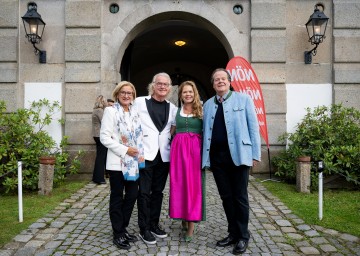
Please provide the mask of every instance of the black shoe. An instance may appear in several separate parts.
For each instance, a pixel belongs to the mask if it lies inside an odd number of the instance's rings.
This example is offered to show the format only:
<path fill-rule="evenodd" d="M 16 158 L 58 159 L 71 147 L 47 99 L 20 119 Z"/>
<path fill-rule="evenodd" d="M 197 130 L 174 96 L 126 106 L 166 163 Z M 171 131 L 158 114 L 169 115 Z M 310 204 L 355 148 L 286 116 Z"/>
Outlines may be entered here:
<path fill-rule="evenodd" d="M 246 250 L 248 246 L 248 241 L 240 240 L 239 240 L 234 247 L 233 252 L 234 255 L 243 254 Z"/>
<path fill-rule="evenodd" d="M 139 240 L 138 239 L 135 235 L 129 234 L 127 231 L 124 235 L 127 240 L 127 241 L 131 242 L 135 242 Z"/>
<path fill-rule="evenodd" d="M 225 247 L 229 245 L 234 244 L 237 242 L 237 239 L 233 238 L 230 234 L 229 236 L 217 242 L 216 245 L 220 247 Z"/>
<path fill-rule="evenodd" d="M 149 230 L 144 230 L 146 231 L 140 232 L 140 235 L 139 235 L 142 240 L 147 244 L 156 244 L 156 239 Z"/>
<path fill-rule="evenodd" d="M 98 181 L 92 181 L 98 185 L 106 184 L 106 181 L 96 182 Z"/>
<path fill-rule="evenodd" d="M 166 238 L 168 236 L 166 232 L 161 228 L 159 224 L 157 225 L 152 227 L 150 230 L 153 235 L 159 238 Z"/>
<path fill-rule="evenodd" d="M 131 247 L 128 240 L 127 240 L 125 236 L 121 236 L 123 237 L 114 238 L 113 241 L 114 244 L 121 249 L 127 249 L 127 250 L 131 248 Z"/>

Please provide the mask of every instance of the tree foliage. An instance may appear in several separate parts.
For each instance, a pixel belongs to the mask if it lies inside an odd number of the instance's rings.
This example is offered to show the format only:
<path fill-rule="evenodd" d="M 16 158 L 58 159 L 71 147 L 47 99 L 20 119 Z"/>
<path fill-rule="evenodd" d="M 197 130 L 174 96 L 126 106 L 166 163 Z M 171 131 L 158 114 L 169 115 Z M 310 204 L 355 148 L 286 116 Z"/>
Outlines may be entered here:
<path fill-rule="evenodd" d="M 315 169 L 315 162 L 322 160 L 325 166 L 324 175 L 338 174 L 344 176 L 346 180 L 360 186 L 360 112 L 354 108 L 348 108 L 344 107 L 340 104 L 335 104 L 328 107 L 324 106 L 317 107 L 312 112 L 310 108 L 307 108 L 307 113 L 301 122 L 299 123 L 295 132 L 291 134 L 286 133 L 279 137 L 279 141 L 283 143 L 288 143 L 287 149 L 283 151 L 277 156 L 272 159 L 276 170 L 275 175 L 282 177 L 289 181 L 294 181 L 296 177 L 296 159 L 300 156 L 310 156 L 313 164 L 313 169 Z M 312 183 L 317 184 L 315 170 L 312 173 Z"/>
<path fill-rule="evenodd" d="M 39 159 L 40 156 L 49 155 L 55 156 L 56 160 L 54 171 L 54 184 L 62 182 L 65 178 L 67 174 L 77 173 L 80 167 L 80 157 L 84 154 L 81 150 L 71 159 L 67 147 L 68 136 L 64 136 L 59 146 L 45 129 L 53 120 L 54 113 L 61 111 L 61 107 L 57 101 L 52 103 L 45 99 L 41 100 L 32 102 L 30 108 L 18 108 L 16 112 L 6 113 L 6 105 L 4 101 L 0 101 L 0 181 L 6 193 L 11 192 L 17 189 L 18 180 L 17 176 L 18 168 L 18 161 L 22 161 L 23 188 L 26 190 L 36 190 L 38 185 Z M 60 118 L 59 122 L 64 125 L 64 120 Z"/>

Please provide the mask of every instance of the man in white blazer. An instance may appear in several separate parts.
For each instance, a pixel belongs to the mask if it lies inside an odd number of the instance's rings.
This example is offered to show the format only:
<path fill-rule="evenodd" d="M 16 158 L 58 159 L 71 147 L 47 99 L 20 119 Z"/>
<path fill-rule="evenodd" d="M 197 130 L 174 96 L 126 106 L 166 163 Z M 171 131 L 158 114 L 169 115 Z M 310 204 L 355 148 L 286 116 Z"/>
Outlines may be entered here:
<path fill-rule="evenodd" d="M 175 121 L 177 107 L 166 99 L 171 94 L 171 81 L 170 76 L 166 73 L 159 73 L 154 76 L 148 88 L 149 96 L 143 97 L 139 97 L 135 100 L 135 104 L 138 110 L 140 116 L 143 133 L 145 162 L 145 168 L 140 170 L 138 205 L 138 222 L 140 230 L 140 237 L 146 244 L 156 244 L 156 238 L 164 238 L 168 236 L 159 224 L 160 215 L 163 197 L 163 191 L 165 187 L 169 169 L 170 142 L 171 138 L 170 130 Z"/>

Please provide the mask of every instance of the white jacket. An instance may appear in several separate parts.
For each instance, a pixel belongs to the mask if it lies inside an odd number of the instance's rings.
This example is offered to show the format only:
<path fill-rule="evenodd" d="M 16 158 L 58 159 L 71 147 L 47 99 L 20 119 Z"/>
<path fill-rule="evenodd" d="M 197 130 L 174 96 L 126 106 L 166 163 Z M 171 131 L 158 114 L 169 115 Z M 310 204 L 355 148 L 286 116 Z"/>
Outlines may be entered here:
<path fill-rule="evenodd" d="M 130 106 L 130 112 L 133 120 L 131 120 L 135 134 L 133 134 L 131 141 L 128 137 L 124 137 L 128 142 L 123 142 L 124 138 L 123 136 L 126 136 L 126 133 L 120 132 L 121 126 L 119 128 L 119 123 L 121 120 L 119 113 L 116 107 L 118 104 L 117 102 L 114 106 L 105 108 L 100 131 L 100 140 L 103 145 L 108 148 L 106 164 L 106 169 L 114 171 L 123 171 L 125 177 L 130 180 L 138 178 L 138 157 L 143 158 L 143 145 L 141 129 L 141 121 L 134 106 Z M 139 150 L 139 156 L 135 158 L 127 155 L 128 147 L 129 142 L 130 143 Z M 141 132 L 138 135 L 137 132 Z"/>
<path fill-rule="evenodd" d="M 159 149 L 161 156 L 163 162 L 170 162 L 170 142 L 171 138 L 170 129 L 172 124 L 174 124 L 177 110 L 177 108 L 175 105 L 168 101 L 169 105 L 169 113 L 166 125 L 162 132 L 158 131 L 151 118 L 146 104 L 146 100 L 150 100 L 151 96 L 147 96 L 143 97 L 139 97 L 135 99 L 135 104 L 137 108 L 141 120 L 141 124 L 143 132 L 144 148 L 144 153 L 145 159 L 152 162 L 155 158 Z"/>

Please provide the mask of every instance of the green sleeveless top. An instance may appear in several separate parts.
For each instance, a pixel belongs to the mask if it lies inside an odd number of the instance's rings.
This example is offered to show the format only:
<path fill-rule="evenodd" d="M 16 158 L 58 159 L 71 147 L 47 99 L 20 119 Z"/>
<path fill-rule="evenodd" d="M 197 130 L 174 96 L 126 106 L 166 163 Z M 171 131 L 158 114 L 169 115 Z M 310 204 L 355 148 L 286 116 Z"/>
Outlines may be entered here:
<path fill-rule="evenodd" d="M 180 115 L 181 108 L 179 108 L 177 112 L 176 119 L 176 133 L 189 132 L 201 134 L 202 132 L 202 124 L 203 120 L 196 117 L 184 117 Z"/>

